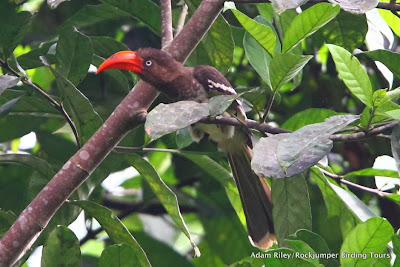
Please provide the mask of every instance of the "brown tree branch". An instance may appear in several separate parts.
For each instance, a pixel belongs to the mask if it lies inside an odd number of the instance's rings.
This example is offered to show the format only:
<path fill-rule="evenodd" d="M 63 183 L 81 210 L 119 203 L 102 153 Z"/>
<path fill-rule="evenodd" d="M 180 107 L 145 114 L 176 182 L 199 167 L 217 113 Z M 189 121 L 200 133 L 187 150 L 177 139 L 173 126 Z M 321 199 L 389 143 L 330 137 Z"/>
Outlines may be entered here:
<path fill-rule="evenodd" d="M 0 59 L 0 66 L 4 68 L 10 72 L 15 76 L 21 78 L 21 81 L 25 84 L 31 87 L 48 100 L 52 106 L 58 110 L 64 117 L 69 125 L 75 137 L 78 147 L 82 147 L 81 146 L 79 135 L 77 130 L 72 120 L 64 108 L 62 104 L 60 104 L 55 100 L 48 94 L 39 86 L 33 83 L 26 77 L 22 76 L 12 68 L 10 67 L 8 63 Z"/>
<path fill-rule="evenodd" d="M 58 172 L 55 176 L 20 215 L 0 241 L 0 266 L 10 266 L 17 261 L 34 242 L 55 213 L 71 194 L 79 187 L 114 148 L 123 137 L 132 129 L 138 126 L 143 120 L 144 114 L 159 93 L 150 85 L 140 80 L 135 87 L 117 107 L 103 125 L 88 141 L 81 149 L 76 152 Z M 223 6 L 223 0 L 203 0 L 187 24 L 166 49 L 170 53 L 179 61 L 185 61 L 218 16 Z"/>
<path fill-rule="evenodd" d="M 163 48 L 167 46 L 172 42 L 173 38 L 172 16 L 171 1 L 171 0 L 160 0 L 161 18 L 161 38 L 162 46 Z"/>

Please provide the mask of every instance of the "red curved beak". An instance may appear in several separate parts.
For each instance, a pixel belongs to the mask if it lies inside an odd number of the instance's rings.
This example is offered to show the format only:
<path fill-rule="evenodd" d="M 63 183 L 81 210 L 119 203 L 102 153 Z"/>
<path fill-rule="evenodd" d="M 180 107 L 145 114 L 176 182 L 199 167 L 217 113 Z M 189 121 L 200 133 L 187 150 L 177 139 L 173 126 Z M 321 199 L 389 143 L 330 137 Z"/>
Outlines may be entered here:
<path fill-rule="evenodd" d="M 121 51 L 114 54 L 104 61 L 98 68 L 96 74 L 102 71 L 109 69 L 118 69 L 129 70 L 140 74 L 142 69 L 142 58 L 138 57 L 136 52 L 130 51 Z"/>

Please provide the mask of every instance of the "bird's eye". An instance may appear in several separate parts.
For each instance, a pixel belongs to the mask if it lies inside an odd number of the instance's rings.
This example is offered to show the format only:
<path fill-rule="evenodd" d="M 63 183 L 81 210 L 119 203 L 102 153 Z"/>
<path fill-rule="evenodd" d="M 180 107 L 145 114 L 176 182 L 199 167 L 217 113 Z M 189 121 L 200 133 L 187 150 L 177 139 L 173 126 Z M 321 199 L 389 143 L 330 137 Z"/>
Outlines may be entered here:
<path fill-rule="evenodd" d="M 145 63 L 147 67 L 148 65 L 148 67 L 152 65 L 152 61 L 151 60 L 147 60 Z"/>

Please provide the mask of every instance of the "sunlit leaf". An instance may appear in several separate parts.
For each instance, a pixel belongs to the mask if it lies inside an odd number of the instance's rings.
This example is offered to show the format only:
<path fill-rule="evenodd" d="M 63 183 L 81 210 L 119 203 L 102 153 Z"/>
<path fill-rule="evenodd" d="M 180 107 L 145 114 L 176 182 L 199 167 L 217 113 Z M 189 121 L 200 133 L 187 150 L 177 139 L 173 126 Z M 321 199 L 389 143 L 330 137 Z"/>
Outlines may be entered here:
<path fill-rule="evenodd" d="M 386 250 L 386 248 L 394 233 L 393 227 L 391 225 L 387 220 L 379 217 L 374 217 L 356 226 L 345 238 L 341 248 L 341 253 L 348 253 L 365 254 L 367 258 L 359 257 L 341 257 L 340 261 L 343 266 L 372 266 L 378 259 L 372 255 L 374 254 L 385 254 L 386 262 L 389 263 L 390 255 Z"/>
<path fill-rule="evenodd" d="M 285 36 L 283 42 L 282 52 L 285 53 L 292 49 L 307 37 L 311 35 L 330 21 L 337 16 L 340 10 L 339 6 L 332 6 L 331 4 L 323 3 L 319 3 L 307 9 L 294 18 L 291 24 L 285 33 Z"/>
<path fill-rule="evenodd" d="M 341 79 L 343 80 L 346 85 L 355 96 L 368 107 L 372 107 L 372 87 L 371 83 L 367 74 L 360 63 L 356 57 L 352 56 L 352 54 L 343 48 L 335 45 L 331 45 L 327 44 L 328 48 L 335 62 L 337 70 Z"/>
<path fill-rule="evenodd" d="M 380 50 L 368 51 L 363 53 L 367 55 L 367 56 L 376 61 L 378 61 L 382 63 L 392 71 L 394 75 L 396 75 L 399 79 L 400 77 L 400 53 L 392 52 L 393 51 L 378 49 Z"/>
<path fill-rule="evenodd" d="M 292 79 L 299 73 L 312 57 L 313 56 L 304 56 L 292 54 L 277 54 L 272 60 L 270 64 L 269 73 L 269 77 L 270 75 L 272 89 L 276 91 L 277 90 L 287 83 Z"/>
<path fill-rule="evenodd" d="M 272 28 L 258 22 L 250 18 L 238 10 L 232 9 L 232 11 L 238 20 L 241 24 L 246 30 L 246 31 L 250 33 L 269 54 L 269 55 L 273 56 L 275 51 L 276 41 L 277 37 Z"/>
<path fill-rule="evenodd" d="M 328 0 L 334 4 L 338 4 L 343 10 L 354 13 L 365 13 L 370 10 L 376 7 L 379 1 L 377 0 Z"/>

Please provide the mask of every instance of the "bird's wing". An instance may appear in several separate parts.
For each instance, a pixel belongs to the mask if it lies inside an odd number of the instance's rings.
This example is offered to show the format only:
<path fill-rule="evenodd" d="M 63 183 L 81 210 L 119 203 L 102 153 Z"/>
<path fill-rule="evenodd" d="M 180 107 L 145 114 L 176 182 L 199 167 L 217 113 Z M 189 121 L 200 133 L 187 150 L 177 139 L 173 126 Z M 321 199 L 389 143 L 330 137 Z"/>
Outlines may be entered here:
<path fill-rule="evenodd" d="M 204 88 L 210 96 L 223 95 L 235 95 L 236 92 L 228 81 L 218 70 L 213 67 L 205 65 L 200 65 L 196 67 L 195 66 L 193 74 L 195 78 Z M 241 102 L 238 98 L 233 105 L 234 109 L 242 116 L 246 119 L 246 116 Z"/>

